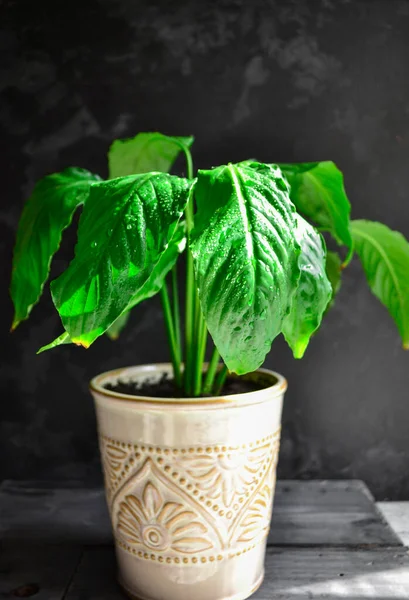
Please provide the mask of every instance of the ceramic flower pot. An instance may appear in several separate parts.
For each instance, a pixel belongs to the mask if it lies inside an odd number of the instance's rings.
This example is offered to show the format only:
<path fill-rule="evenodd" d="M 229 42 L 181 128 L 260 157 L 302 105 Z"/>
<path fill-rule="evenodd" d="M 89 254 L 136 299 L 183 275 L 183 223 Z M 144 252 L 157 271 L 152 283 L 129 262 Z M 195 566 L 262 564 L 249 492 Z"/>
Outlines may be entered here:
<path fill-rule="evenodd" d="M 172 373 L 168 363 L 115 370 L 98 376 L 90 384 L 95 401 L 107 498 L 112 522 L 121 586 L 130 597 L 145 600 L 241 600 L 251 595 L 262 582 L 266 540 L 271 518 L 279 444 L 282 402 L 287 383 L 281 375 L 262 369 L 251 376 L 261 380 L 266 389 L 244 394 L 202 399 L 168 399 L 126 395 L 104 389 L 104 384 L 125 381 L 159 380 L 165 373 Z"/>

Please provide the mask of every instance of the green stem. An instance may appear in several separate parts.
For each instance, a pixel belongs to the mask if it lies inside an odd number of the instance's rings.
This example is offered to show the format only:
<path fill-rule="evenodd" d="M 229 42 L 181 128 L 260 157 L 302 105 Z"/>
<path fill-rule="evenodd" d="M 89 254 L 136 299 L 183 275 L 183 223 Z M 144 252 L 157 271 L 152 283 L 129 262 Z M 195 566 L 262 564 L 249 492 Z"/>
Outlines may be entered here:
<path fill-rule="evenodd" d="M 197 293 L 196 289 L 194 293 L 193 305 L 194 323 L 193 327 L 192 340 L 192 393 L 194 393 L 195 388 L 197 360 L 197 354 L 199 339 L 200 317 L 200 307 L 198 303 Z"/>
<path fill-rule="evenodd" d="M 186 283 L 185 320 L 185 356 L 184 387 L 187 397 L 192 393 L 193 385 L 193 366 L 194 316 L 194 279 L 193 258 L 188 245 L 187 250 Z M 194 224 L 193 217 L 194 212 L 193 199 L 193 189 L 192 187 L 185 212 L 188 236 Z M 187 168 L 187 175 L 188 179 L 193 179 L 193 163 L 191 154 L 189 150 L 186 146 L 182 145 L 186 160 Z"/>
<path fill-rule="evenodd" d="M 196 289 L 193 262 L 193 258 L 189 247 L 187 253 L 187 276 L 186 299 L 186 332 L 188 332 L 188 325 L 192 327 L 191 332 L 186 334 L 190 341 L 186 340 L 186 345 L 185 350 L 186 354 L 185 385 L 185 390 L 187 394 L 193 393 L 196 397 L 202 393 L 202 375 L 207 343 L 207 327 L 204 319 Z M 186 217 L 188 237 L 194 225 L 194 201 L 192 192 L 185 212 Z M 193 165 L 190 151 L 186 148 L 184 148 L 187 164 L 187 175 L 188 179 L 193 179 Z"/>
<path fill-rule="evenodd" d="M 173 316 L 173 320 L 176 342 L 178 350 L 179 357 L 183 356 L 182 355 L 181 336 L 180 317 L 180 313 L 179 296 L 178 289 L 177 268 L 177 264 L 175 264 L 172 270 L 172 298 Z"/>
<path fill-rule="evenodd" d="M 162 288 L 161 293 L 162 304 L 174 371 L 175 382 L 181 389 L 182 383 L 181 372 L 182 354 L 180 326 L 179 299 L 177 285 L 176 266 L 172 272 L 173 319 L 166 283 Z M 186 395 L 190 395 L 193 389 L 193 376 L 194 354 L 193 350 L 194 316 L 194 292 L 195 288 L 193 264 L 193 259 L 188 246 L 187 253 L 185 319 L 185 353 L 183 382 Z M 187 177 L 190 181 L 194 179 L 192 154 L 189 149 L 183 142 L 173 139 L 174 143 L 183 151 L 186 161 Z M 188 236 L 193 226 L 193 216 L 194 212 L 193 199 L 193 184 L 192 186 L 185 212 Z M 158 138 L 163 137 L 158 134 Z"/>
<path fill-rule="evenodd" d="M 187 147 L 183 145 L 183 150 L 185 155 L 187 170 L 187 177 L 188 179 L 192 179 L 194 178 L 193 173 L 193 163 L 192 156 L 190 151 Z"/>
<path fill-rule="evenodd" d="M 160 291 L 162 306 L 165 322 L 173 367 L 175 384 L 178 389 L 180 389 L 182 384 L 181 375 L 181 358 L 178 351 L 174 326 L 172 320 L 172 314 L 167 286 L 165 282 Z"/>
<path fill-rule="evenodd" d="M 188 397 L 192 393 L 196 396 L 200 396 L 202 389 L 202 374 L 207 342 L 207 329 L 201 309 L 199 300 L 197 296 L 194 273 L 193 257 L 188 245 L 187 253 L 185 328 L 185 355 L 184 386 L 185 392 Z M 191 231 L 194 225 L 194 209 L 193 186 L 185 212 L 188 240 Z M 187 170 L 187 178 L 193 180 L 193 163 L 191 154 L 189 148 L 181 143 L 180 146 L 185 154 Z"/>
<path fill-rule="evenodd" d="M 203 395 L 207 395 L 211 394 L 212 389 L 220 358 L 220 354 L 216 347 L 215 347 L 208 367 L 204 383 L 203 390 Z"/>
<path fill-rule="evenodd" d="M 215 381 L 214 391 L 214 395 L 216 396 L 220 395 L 227 376 L 228 374 L 228 369 L 227 367 L 224 363 L 223 366 L 218 373 L 218 374 Z"/>
<path fill-rule="evenodd" d="M 173 138 L 172 142 L 180 148 L 183 152 L 185 156 L 187 168 L 187 175 L 188 179 L 193 179 L 193 162 L 191 153 L 188 147 L 183 142 Z M 152 136 L 152 140 L 158 139 L 162 141 L 163 137 L 160 133 L 156 136 Z"/>
<path fill-rule="evenodd" d="M 186 281 L 185 331 L 185 360 L 184 387 L 186 395 L 189 396 L 193 390 L 193 367 L 194 355 L 193 351 L 194 335 L 194 318 L 195 308 L 194 304 L 195 296 L 194 287 L 195 289 L 194 280 L 193 259 L 189 246 L 187 252 Z M 193 228 L 193 195 L 191 192 L 185 213 L 188 233 Z"/>
<path fill-rule="evenodd" d="M 207 341 L 207 330 L 205 321 L 201 310 L 199 298 L 197 292 L 195 301 L 197 317 L 196 324 L 196 359 L 195 364 L 194 387 L 194 391 L 193 389 L 194 396 L 199 396 L 202 391 L 202 385 L 203 365 L 205 357 Z"/>

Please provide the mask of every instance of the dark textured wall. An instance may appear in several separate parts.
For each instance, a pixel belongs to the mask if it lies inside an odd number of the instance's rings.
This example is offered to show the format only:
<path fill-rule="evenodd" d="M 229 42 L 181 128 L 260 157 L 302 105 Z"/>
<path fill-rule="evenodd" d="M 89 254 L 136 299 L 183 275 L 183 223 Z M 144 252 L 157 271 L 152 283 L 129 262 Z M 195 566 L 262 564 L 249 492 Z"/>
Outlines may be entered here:
<path fill-rule="evenodd" d="M 253 156 L 266 161 L 309 161 L 332 158 L 344 171 L 354 217 L 379 219 L 409 235 L 409 1 L 331 1 L 218 0 L 213 1 L 85 0 L 68 3 L 2 0 L 0 41 L 1 219 L 1 373 L 0 476 L 7 478 L 100 478 L 92 401 L 87 391 L 87 380 L 96 373 L 116 366 L 167 359 L 159 305 L 154 301 L 135 309 L 129 328 L 116 344 L 101 338 L 88 352 L 66 346 L 36 357 L 35 350 L 61 332 L 47 293 L 30 320 L 9 336 L 12 309 L 6 290 L 10 274 L 11 250 L 20 209 L 36 178 L 72 164 L 106 175 L 105 155 L 111 139 L 155 129 L 175 135 L 196 134 L 194 151 L 196 164 L 203 167 Z M 363 478 L 379 497 L 409 498 L 409 354 L 403 352 L 392 321 L 368 291 L 359 265 L 355 261 L 344 275 L 343 289 L 302 363 L 294 361 L 283 341 L 276 342 L 266 364 L 285 374 L 290 383 L 285 406 L 280 472 L 282 477 Z M 55 276 L 72 256 L 73 231 L 69 233 L 52 267 Z"/>

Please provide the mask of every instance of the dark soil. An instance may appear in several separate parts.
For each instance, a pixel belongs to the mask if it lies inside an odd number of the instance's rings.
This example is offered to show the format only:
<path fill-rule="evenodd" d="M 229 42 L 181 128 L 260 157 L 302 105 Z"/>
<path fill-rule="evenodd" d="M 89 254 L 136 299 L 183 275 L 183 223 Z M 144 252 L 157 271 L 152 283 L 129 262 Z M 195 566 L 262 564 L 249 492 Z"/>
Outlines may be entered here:
<path fill-rule="evenodd" d="M 129 395 L 140 395 L 148 397 L 173 398 L 181 397 L 180 393 L 175 386 L 173 379 L 170 379 L 167 375 L 163 375 L 160 381 L 147 380 L 143 383 L 123 382 L 119 380 L 114 384 L 105 384 L 107 390 Z M 271 380 L 265 382 L 259 374 L 255 373 L 245 377 L 232 376 L 227 378 L 222 390 L 220 396 L 224 396 L 236 394 L 241 394 L 256 391 L 272 385 Z"/>

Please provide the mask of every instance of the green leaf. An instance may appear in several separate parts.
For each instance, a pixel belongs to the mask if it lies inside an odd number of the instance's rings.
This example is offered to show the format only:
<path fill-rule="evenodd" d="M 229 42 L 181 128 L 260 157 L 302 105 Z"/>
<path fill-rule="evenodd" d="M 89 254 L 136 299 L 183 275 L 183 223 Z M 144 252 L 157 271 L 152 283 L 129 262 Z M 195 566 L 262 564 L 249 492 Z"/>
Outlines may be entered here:
<path fill-rule="evenodd" d="M 272 165 L 268 165 L 263 163 L 259 163 L 256 158 L 250 158 L 245 160 L 238 163 L 238 166 L 243 167 L 249 167 L 249 166 L 261 171 L 266 167 L 270 168 L 274 167 Z"/>
<path fill-rule="evenodd" d="M 110 148 L 108 155 L 109 165 L 109 177 L 112 178 L 155 171 L 164 172 L 169 172 L 180 152 L 191 147 L 194 140 L 194 136 L 184 137 L 171 137 L 158 133 L 140 133 L 132 139 L 114 141 Z M 117 339 L 128 321 L 129 316 L 122 315 L 106 332 L 111 339 Z"/>
<path fill-rule="evenodd" d="M 57 346 L 65 344 L 71 344 L 72 342 L 71 338 L 67 332 L 64 332 L 52 342 L 40 348 L 37 352 L 37 354 L 39 354 L 43 352 L 51 349 Z"/>
<path fill-rule="evenodd" d="M 154 267 L 148 279 L 137 294 L 132 298 L 129 304 L 130 308 L 134 306 L 158 293 L 164 284 L 166 276 L 175 264 L 179 255 L 184 249 L 186 244 L 185 223 L 180 221 L 175 233 L 161 257 L 159 261 Z M 106 332 L 111 339 L 116 340 L 129 319 L 130 313 L 129 309 L 118 318 L 110 327 Z"/>
<path fill-rule="evenodd" d="M 353 220 L 351 224 L 351 230 L 355 245 L 355 249 L 361 261 L 370 287 L 375 296 L 385 305 L 396 324 L 402 339 L 404 349 L 409 349 L 409 243 L 401 233 L 392 230 L 380 223 L 364 220 Z"/>
<path fill-rule="evenodd" d="M 120 334 L 126 325 L 129 319 L 131 311 L 127 310 L 118 317 L 113 323 L 106 331 L 107 336 L 112 340 L 115 341 L 118 339 Z"/>
<path fill-rule="evenodd" d="M 278 165 L 291 186 L 290 196 L 298 211 L 311 220 L 320 228 L 329 232 L 339 244 L 344 245 L 351 251 L 353 245 L 349 228 L 351 207 L 344 188 L 343 176 L 341 172 L 331 160 L 317 163 L 283 164 Z"/>
<path fill-rule="evenodd" d="M 293 298 L 290 312 L 285 318 L 283 324 L 283 333 L 286 340 L 293 352 L 295 358 L 302 358 L 309 343 L 310 338 L 320 325 L 323 315 L 332 295 L 332 288 L 325 271 L 326 260 L 326 250 L 324 241 L 321 235 L 299 215 L 297 215 L 296 237 L 301 247 L 299 262 L 301 273 L 297 289 Z"/>
<path fill-rule="evenodd" d="M 59 312 L 65 329 L 69 334 L 73 342 L 88 347 L 96 338 L 107 330 L 121 314 L 135 303 L 135 297 L 140 293 L 163 256 L 178 227 L 178 223 L 186 205 L 192 183 L 184 179 L 161 173 L 151 173 L 115 179 L 92 186 L 90 195 L 80 219 L 75 257 L 66 271 L 51 284 L 53 300 Z"/>
<path fill-rule="evenodd" d="M 89 193 L 90 187 L 93 183 L 101 180 L 98 176 L 80 168 L 68 168 L 61 172 L 47 176 L 37 183 L 23 210 L 18 227 L 17 236 L 13 259 L 13 266 L 10 290 L 15 309 L 12 329 L 16 328 L 21 321 L 27 318 L 32 308 L 38 302 L 49 273 L 52 258 L 60 246 L 63 230 L 67 228 L 71 221 L 76 208 L 85 201 Z"/>
<path fill-rule="evenodd" d="M 175 264 L 180 253 L 185 249 L 186 243 L 185 221 L 180 221 L 178 225 L 175 233 L 156 264 L 153 268 L 147 280 L 137 293 L 134 294 L 130 301 L 129 306 L 131 308 L 143 301 L 157 294 L 161 289 L 165 282 L 165 278 Z"/>
<path fill-rule="evenodd" d="M 288 196 L 287 185 L 278 169 L 271 169 L 267 176 L 246 165 L 229 165 L 207 171 L 200 171 L 195 189 L 198 211 L 195 217 L 195 226 L 190 239 L 200 300 L 208 328 L 219 351 L 230 370 L 241 374 L 255 370 L 262 364 L 274 338 L 280 333 L 283 320 L 289 309 L 300 273 L 298 262 L 300 247 L 294 236 L 295 222 L 295 209 Z"/>
<path fill-rule="evenodd" d="M 341 286 L 342 262 L 340 257 L 338 253 L 330 251 L 327 251 L 326 262 L 326 273 L 327 277 L 330 282 L 332 290 L 332 299 L 330 303 L 331 305 Z"/>
<path fill-rule="evenodd" d="M 174 137 L 168 136 L 158 133 L 153 132 L 151 133 L 140 133 L 133 138 L 124 140 L 117 140 L 113 142 L 109 150 L 108 156 L 109 168 L 109 177 L 113 178 L 136 174 L 147 173 L 152 171 L 169 172 L 174 162 L 179 154 L 184 148 L 189 149 L 193 143 L 195 137 Z"/>
<path fill-rule="evenodd" d="M 137 294 L 133 296 L 129 304 L 129 308 L 116 319 L 111 326 L 107 329 L 106 333 L 111 340 L 116 340 L 127 323 L 130 316 L 130 309 L 141 302 L 151 297 L 159 292 L 163 285 L 167 274 L 173 267 L 177 260 L 179 253 L 183 252 L 186 244 L 185 223 L 181 220 L 178 225 L 175 233 L 161 257 L 159 261 L 154 267 L 148 279 Z M 41 348 L 38 353 L 51 349 L 59 345 L 73 343 L 68 333 L 65 333 L 49 344 Z"/>

